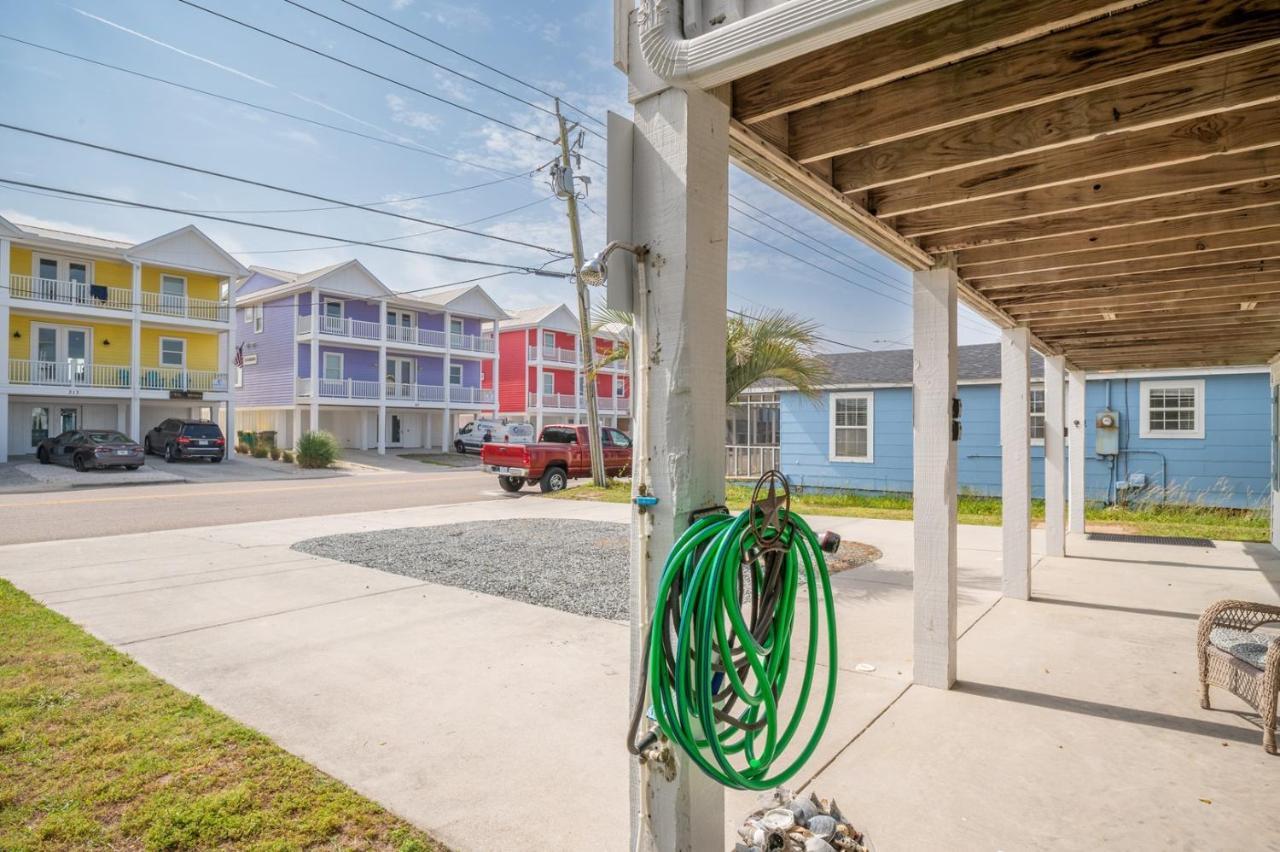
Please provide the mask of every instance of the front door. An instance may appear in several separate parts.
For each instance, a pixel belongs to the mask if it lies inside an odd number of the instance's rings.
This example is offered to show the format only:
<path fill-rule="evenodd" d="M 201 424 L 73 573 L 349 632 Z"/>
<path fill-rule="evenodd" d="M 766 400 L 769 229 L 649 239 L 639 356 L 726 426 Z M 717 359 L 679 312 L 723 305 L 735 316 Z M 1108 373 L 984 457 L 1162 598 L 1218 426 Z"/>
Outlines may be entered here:
<path fill-rule="evenodd" d="M 31 414 L 30 451 L 34 452 L 36 447 L 43 441 L 50 436 L 50 406 L 34 406 Z"/>
<path fill-rule="evenodd" d="M 397 398 L 412 399 L 415 391 L 415 363 L 413 359 L 393 358 L 388 358 L 386 366 L 387 394 L 388 398 Z"/>
<path fill-rule="evenodd" d="M 32 360 L 32 371 L 35 382 L 49 384 L 84 384 L 88 378 L 90 357 L 90 331 L 86 328 L 33 323 Z"/>
<path fill-rule="evenodd" d="M 60 407 L 59 412 L 58 433 L 72 431 L 78 428 L 78 420 L 79 412 L 78 408 L 72 407 Z"/>
<path fill-rule="evenodd" d="M 387 445 L 397 447 L 402 446 L 403 438 L 402 434 L 403 426 L 402 421 L 400 416 L 396 414 L 390 414 L 390 437 Z"/>

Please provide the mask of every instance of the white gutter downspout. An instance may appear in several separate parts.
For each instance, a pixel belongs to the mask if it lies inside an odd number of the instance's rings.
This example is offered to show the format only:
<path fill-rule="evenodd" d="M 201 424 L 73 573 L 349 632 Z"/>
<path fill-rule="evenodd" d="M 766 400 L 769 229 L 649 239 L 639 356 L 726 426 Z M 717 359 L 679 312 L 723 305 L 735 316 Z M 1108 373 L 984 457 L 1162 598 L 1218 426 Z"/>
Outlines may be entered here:
<path fill-rule="evenodd" d="M 685 0 L 644 0 L 636 15 L 639 51 L 654 74 L 669 84 L 684 87 L 710 88 L 812 51 L 953 4 L 958 0 L 791 0 L 721 26 L 695 38 L 684 38 L 683 7 Z M 616 0 L 616 25 L 626 22 L 632 0 Z M 615 56 L 615 63 L 625 71 L 630 71 L 626 55 Z"/>

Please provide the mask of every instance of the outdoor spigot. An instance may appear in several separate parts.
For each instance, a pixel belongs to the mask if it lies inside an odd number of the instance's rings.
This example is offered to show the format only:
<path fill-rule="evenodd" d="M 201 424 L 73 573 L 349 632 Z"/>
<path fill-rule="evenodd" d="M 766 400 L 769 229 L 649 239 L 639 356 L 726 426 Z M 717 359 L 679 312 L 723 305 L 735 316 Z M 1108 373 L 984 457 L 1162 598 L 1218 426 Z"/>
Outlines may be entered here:
<path fill-rule="evenodd" d="M 638 494 L 633 499 L 633 503 L 637 506 L 640 514 L 645 514 L 649 508 L 657 505 L 658 501 L 657 497 L 648 493 L 647 485 L 641 484 L 637 488 Z"/>
<path fill-rule="evenodd" d="M 841 544 L 841 538 L 839 534 L 828 529 L 819 536 L 819 546 L 825 552 L 832 555 L 836 554 Z"/>

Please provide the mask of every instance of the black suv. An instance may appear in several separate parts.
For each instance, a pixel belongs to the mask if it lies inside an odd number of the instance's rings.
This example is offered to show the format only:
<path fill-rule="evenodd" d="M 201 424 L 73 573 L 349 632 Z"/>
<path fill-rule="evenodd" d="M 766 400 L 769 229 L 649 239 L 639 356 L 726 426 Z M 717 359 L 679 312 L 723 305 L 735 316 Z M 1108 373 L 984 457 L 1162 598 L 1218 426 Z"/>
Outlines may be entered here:
<path fill-rule="evenodd" d="M 226 451 L 225 440 L 220 428 L 216 423 L 206 420 L 186 420 L 174 418 L 165 420 L 146 434 L 143 444 L 146 454 L 162 454 L 167 462 L 191 458 L 206 458 L 215 463 L 222 462 Z"/>

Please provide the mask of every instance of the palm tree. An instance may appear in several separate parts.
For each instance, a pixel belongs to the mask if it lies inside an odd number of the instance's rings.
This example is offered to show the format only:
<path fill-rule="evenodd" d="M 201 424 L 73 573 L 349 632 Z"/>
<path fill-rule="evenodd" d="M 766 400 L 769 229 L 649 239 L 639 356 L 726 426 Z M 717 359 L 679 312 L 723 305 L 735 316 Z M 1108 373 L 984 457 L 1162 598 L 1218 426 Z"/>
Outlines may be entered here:
<path fill-rule="evenodd" d="M 745 389 L 764 379 L 774 379 L 784 382 L 806 397 L 818 397 L 818 388 L 829 376 L 829 368 L 816 351 L 818 323 L 780 310 L 770 310 L 755 314 L 732 314 L 728 320 L 726 346 L 726 402 L 731 402 Z M 593 333 L 609 326 L 620 338 L 612 352 L 597 361 L 597 367 L 630 357 L 630 331 L 634 322 L 631 314 L 620 311 L 603 309 L 597 311 L 593 321 Z"/>

